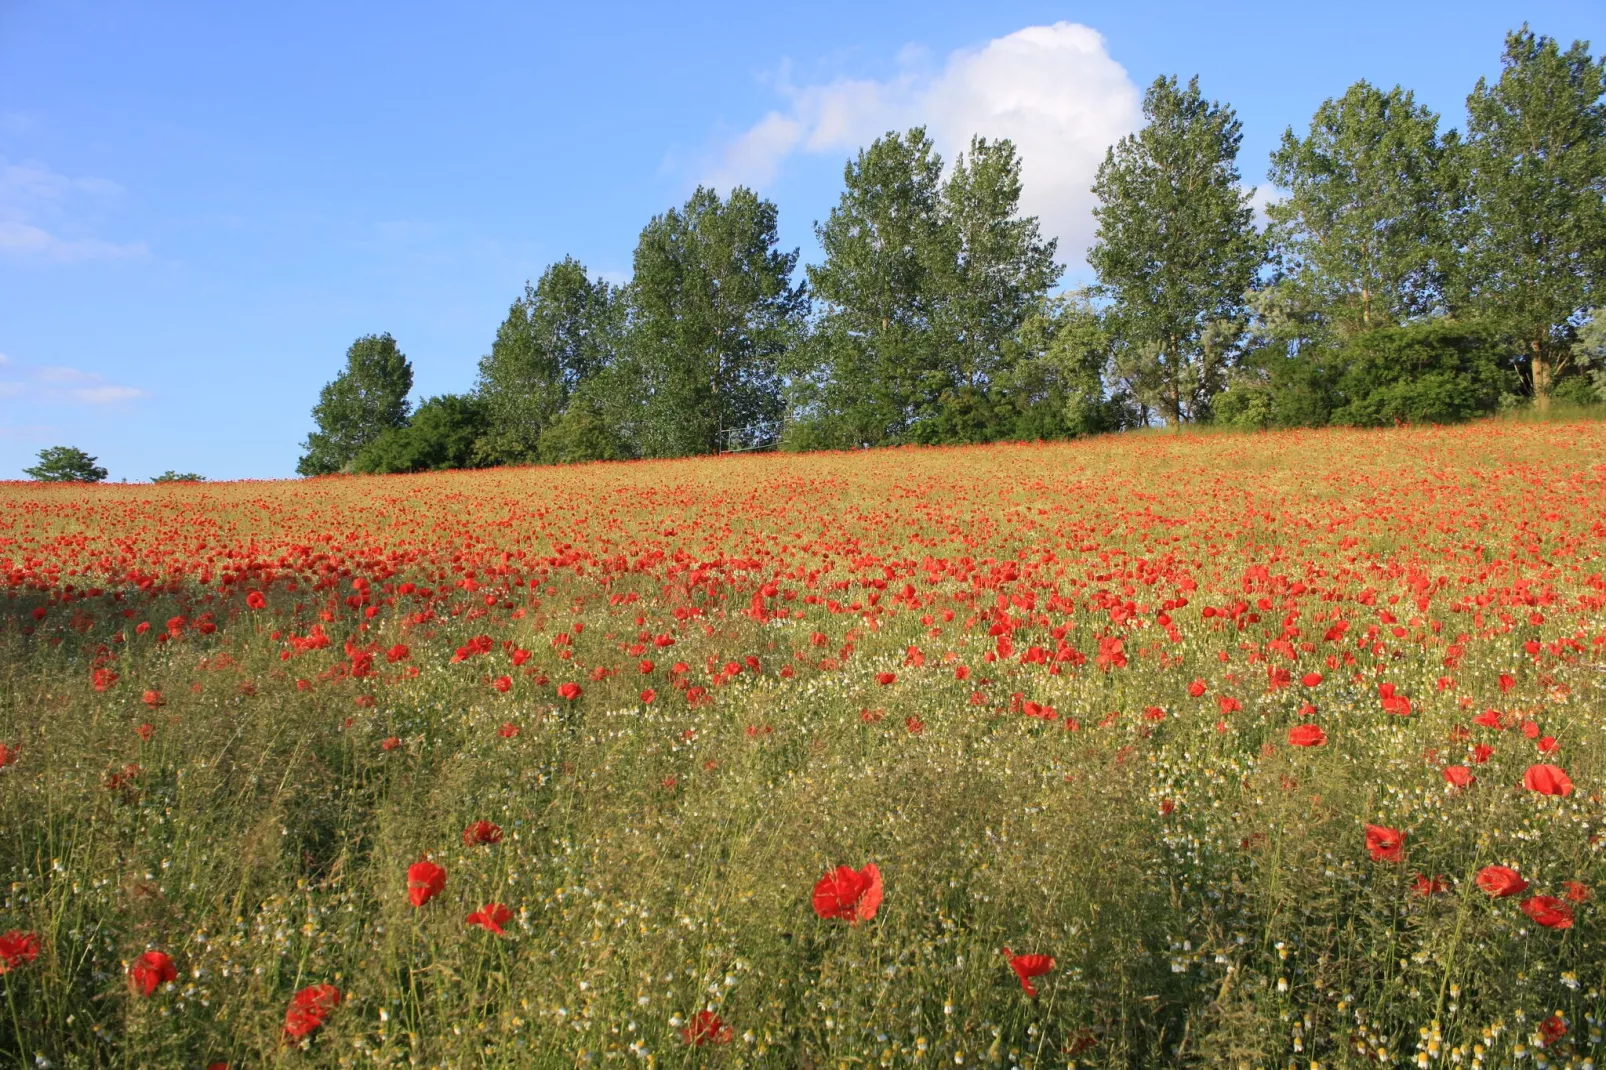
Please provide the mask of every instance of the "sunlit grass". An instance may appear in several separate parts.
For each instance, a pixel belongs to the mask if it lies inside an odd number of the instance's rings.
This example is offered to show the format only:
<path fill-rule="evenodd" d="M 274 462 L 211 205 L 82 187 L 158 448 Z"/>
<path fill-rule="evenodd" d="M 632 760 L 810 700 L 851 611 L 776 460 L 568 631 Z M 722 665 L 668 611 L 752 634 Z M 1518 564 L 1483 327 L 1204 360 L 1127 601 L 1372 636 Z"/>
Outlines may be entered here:
<path fill-rule="evenodd" d="M 603 465 L 297 483 L 95 488 L 0 487 L 0 745 L 0 931 L 37 933 L 40 953 L 1 976 L 0 1061 L 61 1067 L 350 1066 L 1573 1066 L 1599 1062 L 1606 967 L 1598 902 L 1566 899 L 1572 881 L 1606 894 L 1603 716 L 1606 676 L 1606 432 L 1588 421 L 1226 436 L 1132 436 L 1063 444 Z M 817 917 L 810 894 L 827 870 L 875 863 L 885 901 L 859 924 Z M 320 983 L 342 993 L 315 1029 L 285 1035 L 292 995 Z M 179 977 L 147 998 L 130 991 L 127 967 L 152 948 L 172 956 Z M 406 871 L 425 856 L 446 870 L 445 888 L 415 909 Z M 1555 798 L 1522 788 L 1533 762 L 1564 767 L 1576 790 Z M 1492 899 L 1473 878 L 1498 862 L 1532 884 L 1521 896 Z M 1541 893 L 1570 905 L 1572 928 L 1543 928 L 1520 908 Z M 1368 857 L 1366 823 L 1404 833 L 1401 862 Z M 1002 951 L 1054 957 L 1028 997 Z M 464 921 L 489 903 L 509 908 L 503 937 Z M 1290 746 L 1290 727 L 1319 724 L 1325 746 Z M 1383 683 L 1410 699 L 1409 717 L 1384 712 Z M 498 843 L 464 843 L 476 821 L 500 827 Z M 1452 789 L 1443 768 L 1467 764 L 1477 782 Z"/>

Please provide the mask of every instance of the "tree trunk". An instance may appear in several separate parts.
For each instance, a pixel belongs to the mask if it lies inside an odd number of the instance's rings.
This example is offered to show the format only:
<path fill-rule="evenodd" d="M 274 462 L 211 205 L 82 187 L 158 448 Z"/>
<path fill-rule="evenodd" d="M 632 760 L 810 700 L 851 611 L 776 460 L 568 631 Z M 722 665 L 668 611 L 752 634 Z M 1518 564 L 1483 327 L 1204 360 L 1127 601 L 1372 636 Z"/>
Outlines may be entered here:
<path fill-rule="evenodd" d="M 1530 343 L 1531 351 L 1531 383 L 1535 407 L 1541 414 L 1550 410 L 1553 371 L 1544 354 L 1542 342 L 1537 339 Z"/>

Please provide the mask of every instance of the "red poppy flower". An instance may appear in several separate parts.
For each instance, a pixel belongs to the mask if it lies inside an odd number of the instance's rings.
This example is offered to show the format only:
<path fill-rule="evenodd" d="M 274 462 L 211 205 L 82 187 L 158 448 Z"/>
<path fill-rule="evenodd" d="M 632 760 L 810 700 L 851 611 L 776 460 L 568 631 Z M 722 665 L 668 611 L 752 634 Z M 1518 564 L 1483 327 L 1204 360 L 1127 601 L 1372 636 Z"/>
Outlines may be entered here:
<path fill-rule="evenodd" d="M 426 859 L 417 862 L 410 866 L 407 872 L 407 885 L 409 901 L 416 908 L 421 907 L 443 890 L 446 882 L 446 871 L 441 867 Z"/>
<path fill-rule="evenodd" d="M 1189 696 L 1197 698 L 1203 696 L 1206 691 L 1206 685 L 1204 681 L 1196 679 L 1190 683 L 1187 689 Z"/>
<path fill-rule="evenodd" d="M 876 675 L 875 679 L 878 684 L 884 686 L 892 684 L 896 679 L 896 674 L 891 672 L 881 672 Z"/>
<path fill-rule="evenodd" d="M 1530 885 L 1514 869 L 1500 865 L 1489 865 L 1480 870 L 1475 879 L 1478 886 L 1492 897 L 1503 898 L 1518 894 L 1527 889 Z"/>
<path fill-rule="evenodd" d="M 513 916 L 512 911 L 501 903 L 490 903 L 465 917 L 466 924 L 483 928 L 498 935 L 504 935 L 503 927 Z"/>
<path fill-rule="evenodd" d="M 557 691 L 558 696 L 568 701 L 572 701 L 578 698 L 582 693 L 582 689 L 578 684 L 571 682 L 566 682 L 557 686 Z"/>
<path fill-rule="evenodd" d="M 493 682 L 493 686 L 498 692 L 505 693 L 511 690 L 512 684 L 512 678 L 506 675 L 503 675 L 496 678 Z"/>
<path fill-rule="evenodd" d="M 656 699 L 656 690 L 649 688 L 641 691 L 639 697 L 640 701 L 644 704 L 650 704 Z"/>
<path fill-rule="evenodd" d="M 1446 767 L 1443 771 L 1444 778 L 1448 783 L 1457 788 L 1467 788 L 1477 780 L 1468 767 L 1461 765 L 1452 765 Z"/>
<path fill-rule="evenodd" d="M 159 690 L 152 689 L 143 691 L 142 698 L 143 703 L 151 707 L 158 707 L 164 704 L 164 699 Z"/>
<path fill-rule="evenodd" d="M 520 730 L 518 726 L 510 722 L 507 722 L 500 726 L 497 733 L 503 738 L 512 738 L 518 735 Z"/>
<path fill-rule="evenodd" d="M 1520 905 L 1520 909 L 1535 922 L 1543 927 L 1555 929 L 1570 929 L 1574 923 L 1573 909 L 1566 902 L 1551 896 L 1537 895 L 1527 899 Z"/>
<path fill-rule="evenodd" d="M 681 1030 L 682 1039 L 687 1045 L 700 1046 L 711 1043 L 722 1044 L 730 1042 L 733 1038 L 733 1030 L 723 1022 L 719 1015 L 711 1011 L 704 1010 L 693 1015 L 690 1020 Z"/>
<path fill-rule="evenodd" d="M 471 824 L 463 831 L 462 838 L 465 845 L 470 846 L 496 844 L 501 841 L 503 834 L 502 828 L 487 820 L 480 820 Z"/>
<path fill-rule="evenodd" d="M 18 752 L 14 749 L 0 742 L 0 769 L 16 761 Z"/>
<path fill-rule="evenodd" d="M 821 919 L 840 919 L 855 924 L 873 919 L 883 899 L 883 882 L 877 866 L 872 862 L 857 872 L 844 864 L 826 873 L 814 886 L 812 898 L 813 909 Z"/>
<path fill-rule="evenodd" d="M 394 664 L 408 659 L 410 655 L 410 649 L 406 644 L 396 643 L 386 653 L 387 662 Z"/>
<path fill-rule="evenodd" d="M 161 985 L 176 981 L 178 975 L 176 967 L 171 958 L 165 953 L 153 950 L 141 954 L 130 967 L 128 973 L 131 990 L 145 997 L 151 997 Z"/>
<path fill-rule="evenodd" d="M 1320 672 L 1308 672 L 1301 678 L 1302 685 L 1308 688 L 1313 688 L 1318 686 L 1322 683 L 1324 678 Z"/>
<path fill-rule="evenodd" d="M 1570 880 L 1563 883 L 1565 898 L 1575 903 L 1582 903 L 1588 901 L 1591 897 L 1591 891 L 1586 885 L 1574 880 Z"/>
<path fill-rule="evenodd" d="M 1405 837 L 1399 831 L 1389 827 L 1367 824 L 1365 828 L 1365 845 L 1373 861 L 1397 862 L 1401 860 Z"/>
<path fill-rule="evenodd" d="M 1013 953 L 1010 948 L 1004 947 L 1003 954 L 1007 957 L 1010 967 L 1015 973 L 1025 993 L 1034 998 L 1039 994 L 1031 982 L 1033 978 L 1045 975 L 1055 967 L 1055 961 L 1052 957 L 1038 954 L 1028 954 L 1018 955 Z"/>
<path fill-rule="evenodd" d="M 1566 1035 L 1568 1031 L 1565 1023 L 1559 1014 L 1553 1014 L 1539 1023 L 1539 1030 L 1543 1044 L 1547 1046 L 1556 1042 Z"/>
<path fill-rule="evenodd" d="M 247 594 L 246 602 L 249 607 L 254 610 L 260 610 L 266 608 L 266 599 L 263 592 L 254 590 Z"/>
<path fill-rule="evenodd" d="M 1426 875 L 1418 874 L 1413 881 L 1412 889 L 1415 894 L 1422 897 L 1427 897 L 1437 894 L 1442 894 L 1448 890 L 1448 881 L 1442 876 L 1429 877 Z"/>
<path fill-rule="evenodd" d="M 328 984 L 319 984 L 303 988 L 294 995 L 286 1012 L 284 1030 L 286 1035 L 293 1039 L 300 1039 L 321 1028 L 329 1014 L 341 1001 L 341 993 L 335 986 Z"/>
<path fill-rule="evenodd" d="M 0 976 L 33 962 L 37 959 L 40 949 L 40 942 L 37 933 L 13 930 L 0 935 Z"/>
<path fill-rule="evenodd" d="M 400 746 L 400 738 L 393 735 L 382 740 L 381 745 L 382 750 L 387 751 L 393 750 Z"/>
<path fill-rule="evenodd" d="M 1300 747 L 1315 747 L 1325 745 L 1327 738 L 1326 734 L 1320 726 L 1312 724 L 1301 724 L 1290 728 L 1288 734 L 1288 743 L 1293 746 Z"/>
<path fill-rule="evenodd" d="M 1567 774 L 1560 767 L 1549 764 L 1535 764 L 1528 767 L 1524 776 L 1524 786 L 1530 791 L 1549 796 L 1569 796 L 1573 790 L 1573 785 Z"/>
<path fill-rule="evenodd" d="M 143 723 L 135 728 L 135 732 L 142 741 L 149 741 L 154 734 L 154 726 L 148 723 Z"/>
<path fill-rule="evenodd" d="M 1476 744 L 1472 750 L 1472 758 L 1475 764 L 1486 764 L 1492 756 L 1494 752 L 1494 748 L 1487 744 Z"/>
<path fill-rule="evenodd" d="M 905 721 L 905 726 L 908 732 L 915 735 L 919 735 L 923 733 L 925 726 L 924 722 L 919 718 L 913 715 L 909 715 Z"/>

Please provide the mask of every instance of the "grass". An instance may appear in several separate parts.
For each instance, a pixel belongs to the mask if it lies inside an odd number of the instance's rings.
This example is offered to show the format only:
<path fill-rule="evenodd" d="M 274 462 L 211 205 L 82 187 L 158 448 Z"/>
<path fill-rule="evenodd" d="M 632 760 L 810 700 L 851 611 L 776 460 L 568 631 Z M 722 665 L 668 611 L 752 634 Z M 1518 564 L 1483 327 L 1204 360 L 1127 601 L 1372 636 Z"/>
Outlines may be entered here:
<path fill-rule="evenodd" d="M 56 1067 L 351 1066 L 1592 1066 L 1601 1059 L 1606 928 L 1587 889 L 1605 886 L 1606 426 L 1581 421 L 1392 430 L 1115 438 L 1070 444 L 742 458 L 263 484 L 79 488 L 0 485 L 0 745 L 0 930 L 38 934 L 40 952 L 1 975 L 0 1062 Z M 816 916 L 810 892 L 828 869 L 877 864 L 886 896 L 874 918 L 853 925 Z M 305 1036 L 285 1035 L 291 997 L 312 984 L 335 985 L 342 1000 Z M 179 975 L 147 998 L 130 990 L 127 968 L 148 949 L 170 954 Z M 408 867 L 426 856 L 446 871 L 445 889 L 419 908 L 408 902 Z M 1563 767 L 1576 790 L 1552 797 L 1522 787 L 1531 764 Z M 1495 899 L 1475 879 L 1490 864 L 1510 865 L 1532 886 Z M 1028 997 L 1001 949 L 1055 959 Z M 1521 909 L 1536 894 L 1560 900 L 1574 924 L 1550 929 Z M 1404 833 L 1398 861 L 1370 857 L 1366 824 Z M 512 911 L 502 937 L 464 921 L 489 902 Z M 484 819 L 501 827 L 500 843 L 465 845 L 464 828 Z M 1290 727 L 1322 727 L 1324 746 L 1291 746 Z M 1409 716 L 1385 711 L 1383 684 L 1410 698 Z M 1470 788 L 1446 783 L 1451 764 L 1477 776 Z"/>

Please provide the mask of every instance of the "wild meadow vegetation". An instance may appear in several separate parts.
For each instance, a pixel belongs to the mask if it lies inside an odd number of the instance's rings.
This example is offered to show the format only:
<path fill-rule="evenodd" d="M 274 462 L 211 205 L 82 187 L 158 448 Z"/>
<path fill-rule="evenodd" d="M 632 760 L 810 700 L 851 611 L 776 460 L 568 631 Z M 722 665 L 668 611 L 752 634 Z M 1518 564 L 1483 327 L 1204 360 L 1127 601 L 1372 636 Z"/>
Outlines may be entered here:
<path fill-rule="evenodd" d="M 0 1062 L 41 1067 L 373 1066 L 1594 1067 L 1606 1027 L 1606 739 L 1606 423 L 1553 421 L 1407 429 L 1131 435 L 1069 443 L 776 455 L 272 483 L 0 487 Z"/>

